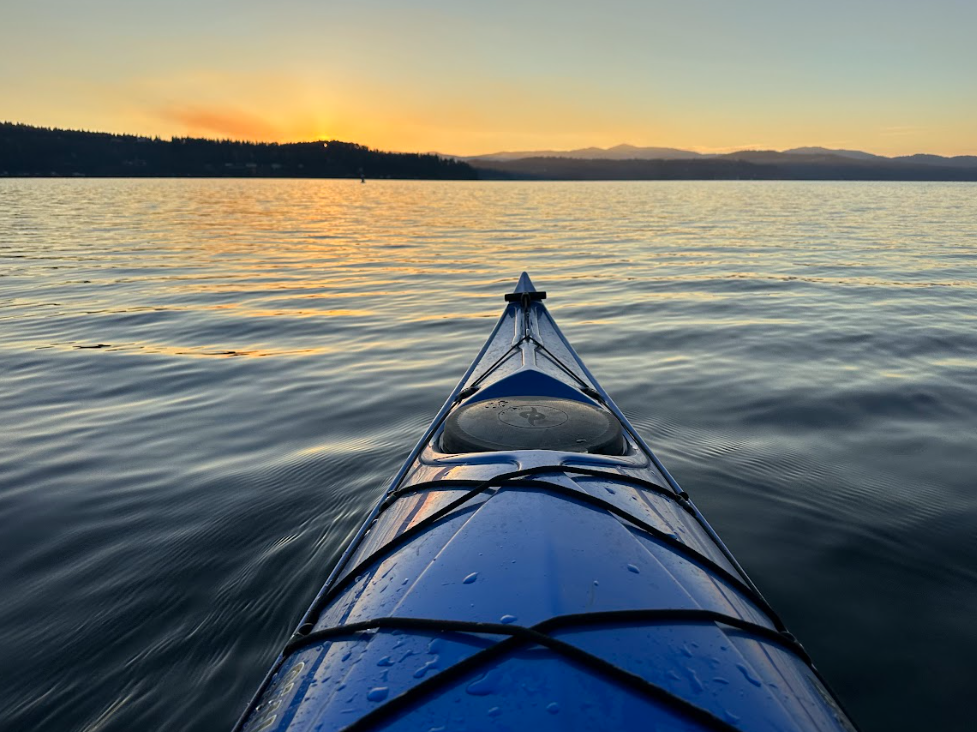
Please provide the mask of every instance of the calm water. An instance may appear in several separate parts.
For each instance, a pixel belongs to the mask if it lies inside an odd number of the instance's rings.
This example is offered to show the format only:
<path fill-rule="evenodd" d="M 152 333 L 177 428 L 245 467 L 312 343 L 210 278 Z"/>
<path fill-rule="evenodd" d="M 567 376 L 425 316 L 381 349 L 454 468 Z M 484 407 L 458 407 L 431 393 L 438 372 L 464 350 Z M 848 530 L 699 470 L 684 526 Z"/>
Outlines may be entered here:
<path fill-rule="evenodd" d="M 221 731 L 232 724 L 349 538 L 480 346 L 520 271 L 529 270 L 571 342 L 698 504 L 815 659 L 865 731 L 974 729 L 977 643 L 977 184 L 777 183 L 454 183 L 311 181 L 0 180 L 0 686 L 0 729 Z"/>

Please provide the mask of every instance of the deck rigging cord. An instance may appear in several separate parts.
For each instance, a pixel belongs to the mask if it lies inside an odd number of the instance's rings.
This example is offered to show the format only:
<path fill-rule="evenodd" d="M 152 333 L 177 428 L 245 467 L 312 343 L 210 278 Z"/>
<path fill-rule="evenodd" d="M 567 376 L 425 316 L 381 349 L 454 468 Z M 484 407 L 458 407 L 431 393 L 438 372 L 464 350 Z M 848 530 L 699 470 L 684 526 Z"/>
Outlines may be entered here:
<path fill-rule="evenodd" d="M 437 510 L 396 536 L 344 573 L 316 598 L 297 630 L 300 635 L 310 632 L 314 627 L 323 608 L 371 566 L 458 509 L 475 510 L 484 503 L 465 506 L 475 497 L 491 488 L 508 488 L 533 489 L 578 501 L 608 512 L 626 521 L 690 560 L 706 568 L 744 595 L 769 618 L 779 631 L 785 631 L 786 627 L 775 612 L 749 580 L 741 575 L 735 574 L 695 549 L 608 501 L 584 492 L 551 482 L 521 480 L 529 476 L 558 472 L 579 474 L 591 477 L 601 477 L 643 486 L 661 496 L 674 501 L 685 507 L 692 507 L 686 495 L 678 495 L 656 484 L 637 478 L 609 472 L 563 465 L 545 465 L 513 471 L 482 481 L 436 481 L 399 488 L 387 495 L 395 500 L 403 494 L 422 489 L 457 489 L 459 483 L 474 486 L 465 494 Z M 385 497 L 376 513 L 377 517 L 393 503 Z M 686 509 L 698 520 L 698 513 L 692 508 Z M 725 549 L 717 544 L 717 549 Z"/>

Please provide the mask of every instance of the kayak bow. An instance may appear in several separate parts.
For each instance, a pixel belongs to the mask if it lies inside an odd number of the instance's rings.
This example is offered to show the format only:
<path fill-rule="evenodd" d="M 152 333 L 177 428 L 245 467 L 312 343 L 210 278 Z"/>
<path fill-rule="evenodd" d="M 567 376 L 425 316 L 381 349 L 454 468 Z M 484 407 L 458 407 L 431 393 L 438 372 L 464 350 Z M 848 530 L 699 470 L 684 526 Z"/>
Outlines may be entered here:
<path fill-rule="evenodd" d="M 339 561 L 235 728 L 242 731 L 384 730 L 850 730 L 854 728 L 810 660 L 697 509 L 580 360 L 543 305 L 544 296 L 523 273 L 489 339 Z"/>

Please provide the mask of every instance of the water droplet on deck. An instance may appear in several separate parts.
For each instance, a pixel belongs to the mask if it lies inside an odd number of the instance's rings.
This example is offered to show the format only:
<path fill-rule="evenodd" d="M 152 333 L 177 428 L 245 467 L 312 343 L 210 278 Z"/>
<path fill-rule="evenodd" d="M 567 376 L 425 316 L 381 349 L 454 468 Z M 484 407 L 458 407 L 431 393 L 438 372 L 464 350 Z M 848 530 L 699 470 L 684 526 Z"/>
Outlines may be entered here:
<path fill-rule="evenodd" d="M 413 674 L 414 678 L 418 679 L 423 678 L 428 671 L 437 668 L 438 661 L 435 659 L 426 663 Z"/>
<path fill-rule="evenodd" d="M 473 572 L 464 578 L 463 583 L 466 584 L 471 584 L 475 582 L 478 576 L 478 572 Z"/>
<path fill-rule="evenodd" d="M 506 614 L 501 617 L 499 621 L 503 624 L 509 624 L 513 623 L 518 619 L 517 616 Z"/>
<path fill-rule="evenodd" d="M 385 700 L 389 692 L 389 687 L 375 687 L 368 692 L 367 697 L 368 700 L 374 702 L 379 702 Z"/>
<path fill-rule="evenodd" d="M 753 676 L 750 671 L 745 665 L 741 664 L 737 664 L 737 667 L 741 672 L 748 682 L 758 687 L 762 687 L 762 681 Z"/>
<path fill-rule="evenodd" d="M 488 672 L 468 685 L 466 688 L 467 693 L 477 696 L 485 696 L 491 694 L 496 691 L 497 684 L 493 672 Z"/>
<path fill-rule="evenodd" d="M 546 708 L 548 712 L 552 714 L 556 714 L 560 712 L 560 707 L 558 703 L 552 701 Z"/>
<path fill-rule="evenodd" d="M 389 656 L 385 656 L 377 662 L 377 666 L 384 667 L 388 667 L 394 665 L 394 663 Z"/>
<path fill-rule="evenodd" d="M 640 574 L 640 571 L 637 566 L 636 566 L 632 564 L 628 564 L 627 567 L 628 571 L 629 571 L 636 574 Z"/>
<path fill-rule="evenodd" d="M 502 711 L 500 707 L 493 707 L 488 710 L 487 714 L 491 717 L 497 717 L 501 715 Z"/>

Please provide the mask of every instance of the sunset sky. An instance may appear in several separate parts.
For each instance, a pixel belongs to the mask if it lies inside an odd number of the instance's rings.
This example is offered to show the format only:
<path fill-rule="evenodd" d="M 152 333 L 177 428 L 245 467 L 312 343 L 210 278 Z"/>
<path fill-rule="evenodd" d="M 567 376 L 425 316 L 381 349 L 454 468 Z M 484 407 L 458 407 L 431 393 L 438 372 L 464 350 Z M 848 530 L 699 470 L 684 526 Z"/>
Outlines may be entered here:
<path fill-rule="evenodd" d="M 135 0 L 11 0 L 0 5 L 0 121 L 160 136 L 188 135 L 274 141 L 342 139 L 384 149 L 472 154 L 511 150 L 636 144 L 714 151 L 750 148 L 779 149 L 809 145 L 859 149 L 887 155 L 927 152 L 946 155 L 977 154 L 977 3 L 973 0 L 744 0 L 605 0 L 601 2 L 518 0 L 441 0 L 332 2 L 328 0 L 170 0 L 164 3 Z"/>

